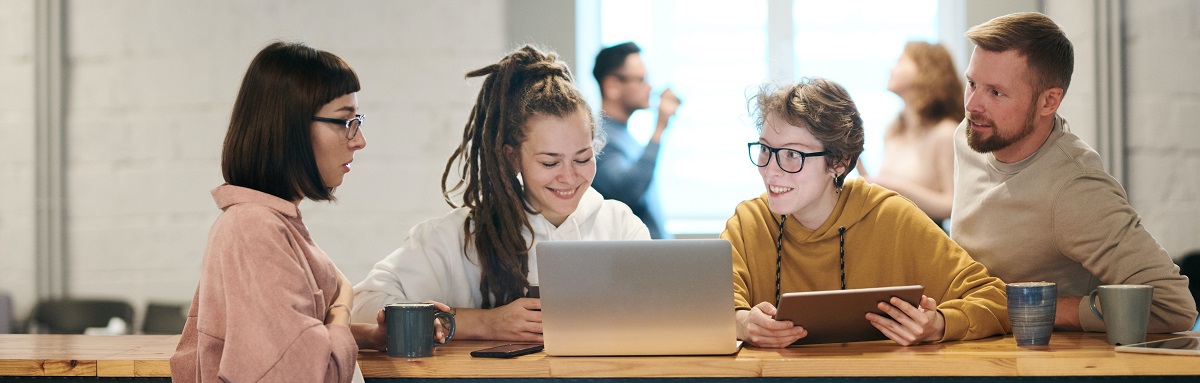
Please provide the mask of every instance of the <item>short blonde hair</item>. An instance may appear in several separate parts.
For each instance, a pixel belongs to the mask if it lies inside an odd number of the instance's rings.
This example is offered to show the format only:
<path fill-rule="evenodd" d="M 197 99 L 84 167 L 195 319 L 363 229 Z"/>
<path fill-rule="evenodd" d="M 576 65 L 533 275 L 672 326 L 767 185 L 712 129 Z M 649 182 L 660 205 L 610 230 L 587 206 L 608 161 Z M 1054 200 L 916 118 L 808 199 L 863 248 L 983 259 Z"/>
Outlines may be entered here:
<path fill-rule="evenodd" d="M 1028 61 L 1028 65 L 1031 70 L 1031 83 L 1038 93 L 1054 87 L 1061 88 L 1065 93 L 1069 86 L 1073 69 L 1073 46 L 1062 31 L 1051 19 L 1039 12 L 1016 13 L 998 17 L 971 28 L 965 34 L 976 46 L 987 51 L 1000 52 L 1015 50 Z"/>

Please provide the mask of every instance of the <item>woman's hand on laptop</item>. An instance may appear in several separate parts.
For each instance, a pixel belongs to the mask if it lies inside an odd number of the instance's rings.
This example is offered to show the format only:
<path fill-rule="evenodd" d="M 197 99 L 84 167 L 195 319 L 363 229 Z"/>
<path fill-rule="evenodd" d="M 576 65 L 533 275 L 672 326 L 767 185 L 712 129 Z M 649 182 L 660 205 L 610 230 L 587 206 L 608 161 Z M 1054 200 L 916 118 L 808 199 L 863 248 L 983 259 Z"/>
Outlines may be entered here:
<path fill-rule="evenodd" d="M 938 341 L 944 336 L 945 328 L 945 319 L 937 309 L 937 303 L 935 299 L 923 295 L 917 308 L 899 298 L 894 297 L 888 302 L 880 302 L 877 306 L 891 317 L 887 317 L 867 312 L 866 319 L 886 336 L 901 345 L 905 346 Z"/>
<path fill-rule="evenodd" d="M 543 343 L 542 328 L 542 320 L 540 299 L 534 298 L 521 298 L 502 306 L 492 309 L 458 309 L 456 317 L 459 335 L 466 339 L 499 340 Z"/>
<path fill-rule="evenodd" d="M 761 302 L 750 310 L 740 310 L 735 312 L 738 326 L 738 338 L 755 346 L 769 348 L 783 348 L 808 335 L 804 327 L 796 326 L 790 321 L 778 321 L 773 318 L 776 312 L 776 307 L 768 302 Z"/>

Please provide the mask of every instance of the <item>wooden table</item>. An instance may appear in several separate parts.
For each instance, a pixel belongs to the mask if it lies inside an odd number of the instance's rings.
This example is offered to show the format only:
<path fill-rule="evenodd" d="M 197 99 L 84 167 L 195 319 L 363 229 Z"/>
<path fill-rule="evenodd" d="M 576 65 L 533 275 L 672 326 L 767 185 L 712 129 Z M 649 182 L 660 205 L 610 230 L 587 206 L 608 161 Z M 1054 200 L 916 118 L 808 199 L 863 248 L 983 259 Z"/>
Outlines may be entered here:
<path fill-rule="evenodd" d="M 87 377 L 170 377 L 169 358 L 173 354 L 179 339 L 178 335 L 99 336 L 79 335 L 54 335 L 0 334 L 0 376 L 64 376 Z"/>
<path fill-rule="evenodd" d="M 456 341 L 435 350 L 435 357 L 413 359 L 391 358 L 380 352 L 362 351 L 359 357 L 360 368 L 368 379 L 408 378 L 534 378 L 720 378 L 724 380 L 743 378 L 778 377 L 832 378 L 836 377 L 885 378 L 987 377 L 1048 378 L 1068 376 L 1160 378 L 1174 376 L 1200 376 L 1200 357 L 1119 353 L 1106 343 L 1104 333 L 1055 333 L 1049 346 L 1024 348 L 1016 346 L 1011 336 L 986 338 L 982 340 L 902 347 L 888 341 L 806 346 L 786 349 L 744 348 L 735 355 L 719 356 L 609 357 L 553 357 L 540 353 L 509 359 L 471 358 L 469 351 L 505 342 Z M 169 376 L 168 360 L 174 350 L 179 336 L 134 336 L 106 337 L 75 335 L 0 335 L 0 376 L 153 377 L 164 378 Z M 1150 339 L 1170 338 L 1175 335 L 1151 335 Z"/>

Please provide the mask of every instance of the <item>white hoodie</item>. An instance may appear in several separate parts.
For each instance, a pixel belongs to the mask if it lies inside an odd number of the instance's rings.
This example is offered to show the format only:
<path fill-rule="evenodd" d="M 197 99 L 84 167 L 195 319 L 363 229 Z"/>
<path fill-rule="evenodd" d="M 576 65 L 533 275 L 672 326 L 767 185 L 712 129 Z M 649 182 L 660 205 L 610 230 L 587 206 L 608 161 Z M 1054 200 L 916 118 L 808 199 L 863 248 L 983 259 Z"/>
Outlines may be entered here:
<path fill-rule="evenodd" d="M 469 212 L 468 208 L 459 208 L 442 217 L 428 220 L 415 226 L 399 248 L 375 265 L 365 280 L 355 286 L 353 322 L 375 323 L 377 312 L 387 304 L 420 302 L 428 300 L 438 301 L 457 308 L 480 308 L 483 299 L 479 289 L 481 274 L 475 247 L 465 247 L 464 223 Z M 527 215 L 533 230 L 533 242 L 561 240 L 650 240 L 648 228 L 624 204 L 614 200 L 606 200 L 592 188 L 588 188 L 575 211 L 557 228 L 539 214 Z M 532 248 L 529 253 L 529 283 L 538 284 L 536 253 Z M 524 236 L 528 244 L 532 235 L 525 231 Z"/>

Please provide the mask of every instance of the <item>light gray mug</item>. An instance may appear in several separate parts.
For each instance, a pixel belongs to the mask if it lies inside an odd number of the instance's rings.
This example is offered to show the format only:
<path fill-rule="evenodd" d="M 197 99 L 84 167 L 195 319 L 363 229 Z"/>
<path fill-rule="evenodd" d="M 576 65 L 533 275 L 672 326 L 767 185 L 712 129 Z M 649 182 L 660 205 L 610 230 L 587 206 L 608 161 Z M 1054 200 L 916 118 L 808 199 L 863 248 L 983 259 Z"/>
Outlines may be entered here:
<path fill-rule="evenodd" d="M 1144 342 L 1146 337 L 1150 308 L 1154 290 L 1153 286 L 1143 285 L 1101 285 L 1088 296 L 1088 303 L 1093 313 L 1105 323 L 1108 342 L 1114 344 L 1125 345 Z M 1100 300 L 1100 308 L 1096 306 L 1097 294 Z"/>
<path fill-rule="evenodd" d="M 398 303 L 386 305 L 384 309 L 387 341 L 387 354 L 392 357 L 414 358 L 432 356 L 434 347 L 443 345 L 452 339 L 456 327 L 454 318 L 452 314 L 438 310 L 435 305 L 428 303 Z M 437 342 L 435 338 L 435 317 L 448 324 L 446 336 L 444 342 Z"/>

